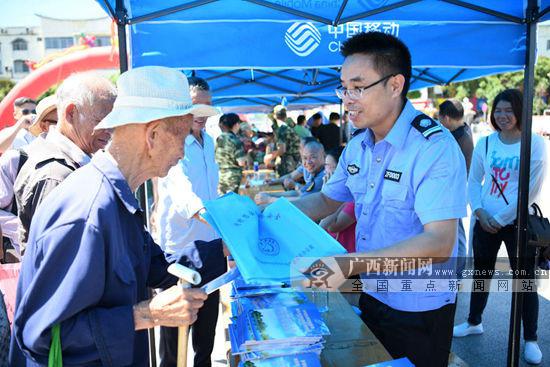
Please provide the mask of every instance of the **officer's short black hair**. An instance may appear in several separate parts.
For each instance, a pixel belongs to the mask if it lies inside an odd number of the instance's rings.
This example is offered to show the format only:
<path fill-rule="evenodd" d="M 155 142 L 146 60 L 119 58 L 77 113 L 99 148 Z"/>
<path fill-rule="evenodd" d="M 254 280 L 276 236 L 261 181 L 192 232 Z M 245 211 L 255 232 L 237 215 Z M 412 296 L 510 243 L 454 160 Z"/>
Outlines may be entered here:
<path fill-rule="evenodd" d="M 523 100 L 523 96 L 521 91 L 517 89 L 507 89 L 497 95 L 494 100 L 491 110 L 490 116 L 490 120 L 491 124 L 495 130 L 500 131 L 501 129 L 497 124 L 494 116 L 494 112 L 498 103 L 501 101 L 505 101 L 510 103 L 512 107 L 513 113 L 517 121 L 516 126 L 521 131 L 522 120 Z"/>
<path fill-rule="evenodd" d="M 206 92 L 210 91 L 210 88 L 208 82 L 204 79 L 199 77 L 191 76 L 192 77 L 188 77 L 189 88 L 193 87 Z"/>
<path fill-rule="evenodd" d="M 306 121 L 306 116 L 304 115 L 299 115 L 297 118 L 297 124 L 299 125 L 303 125 Z"/>
<path fill-rule="evenodd" d="M 27 103 L 37 104 L 36 103 L 36 101 L 28 97 L 18 97 L 14 102 L 14 106 L 16 107 L 20 107 Z"/>
<path fill-rule="evenodd" d="M 439 105 L 439 118 L 446 116 L 453 120 L 462 120 L 464 116 L 464 110 L 461 102 L 455 99 L 448 99 Z"/>
<path fill-rule="evenodd" d="M 358 33 L 344 42 L 341 49 L 341 53 L 345 58 L 355 54 L 364 54 L 372 57 L 375 69 L 382 77 L 394 74 L 400 74 L 404 76 L 405 80 L 404 86 L 401 95 L 404 100 L 410 87 L 410 80 L 412 72 L 411 57 L 408 47 L 400 40 L 392 35 L 379 32 Z"/>
<path fill-rule="evenodd" d="M 315 113 L 312 117 L 312 120 L 315 120 L 322 119 L 322 117 L 321 113 L 317 112 L 319 113 Z"/>
<path fill-rule="evenodd" d="M 240 123 L 240 119 L 238 115 L 234 113 L 227 113 L 229 114 L 225 114 L 220 117 L 219 124 L 229 129 L 232 129 L 235 124 Z"/>
<path fill-rule="evenodd" d="M 336 120 L 340 120 L 340 116 L 339 114 L 335 112 L 331 112 L 329 116 L 329 120 L 332 121 Z"/>

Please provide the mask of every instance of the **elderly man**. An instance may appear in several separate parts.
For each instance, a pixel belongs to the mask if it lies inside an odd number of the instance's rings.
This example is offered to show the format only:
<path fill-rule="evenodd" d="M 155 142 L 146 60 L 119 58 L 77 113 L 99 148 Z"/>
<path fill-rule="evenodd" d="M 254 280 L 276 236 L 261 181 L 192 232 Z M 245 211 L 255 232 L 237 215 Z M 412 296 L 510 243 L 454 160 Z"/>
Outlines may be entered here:
<path fill-rule="evenodd" d="M 205 132 L 206 117 L 194 117 L 191 127 L 191 132 L 185 140 L 185 156 L 176 166 L 172 167 L 166 177 L 159 179 L 158 201 L 159 244 L 164 251 L 169 262 L 175 261 L 186 248 L 197 240 L 212 242 L 211 248 L 216 249 L 221 240 L 215 230 L 209 225 L 200 220 L 199 213 L 204 208 L 203 201 L 214 200 L 219 196 L 217 191 L 219 178 L 218 166 L 215 160 L 214 140 Z M 218 317 L 219 291 L 210 295 L 198 314 L 197 320 L 192 327 L 192 343 L 195 354 L 193 363 L 194 367 L 211 366 L 211 354 L 214 346 L 215 332 Z M 161 367 L 177 366 L 177 350 L 178 328 L 160 327 L 160 347 Z M 192 102 L 208 105 L 213 104 L 210 89 L 205 80 L 192 76 L 189 80 Z"/>
<path fill-rule="evenodd" d="M 48 364 L 52 326 L 60 325 L 63 364 L 73 365 L 148 366 L 148 343 L 146 329 L 156 326 L 186 326 L 194 322 L 197 312 L 207 297 L 201 290 L 173 286 L 148 300 L 147 287 L 163 288 L 176 283 L 177 279 L 166 272 L 167 263 L 162 253 L 143 226 L 142 212 L 132 192 L 151 177 L 163 177 L 183 156 L 183 145 L 194 116 L 200 117 L 214 115 L 218 111 L 210 106 L 192 104 L 186 77 L 176 70 L 152 66 L 133 69 L 121 75 L 117 82 L 118 96 L 111 112 L 95 129 L 114 129 L 111 143 L 106 151 L 95 154 L 90 163 L 77 171 L 60 184 L 54 195 L 49 195 L 37 211 L 32 223 L 28 245 L 19 280 L 13 338 L 26 357 L 26 366 L 42 366 Z M 203 257 L 201 243 L 188 249 L 188 257 L 207 266 L 208 258 Z M 18 348 L 12 343 L 12 365 L 23 366 L 14 357 Z M 220 243 L 217 250 L 220 255 L 223 249 Z"/>
<path fill-rule="evenodd" d="M 28 159 L 17 176 L 14 187 L 19 219 L 21 223 L 20 235 L 21 253 L 23 253 L 32 219 L 37 208 L 48 194 L 75 170 L 89 162 L 91 154 L 105 147 L 109 140 L 111 132 L 107 129 L 98 130 L 94 131 L 94 127 L 111 111 L 116 94 L 116 90 L 110 81 L 93 73 L 82 73 L 73 75 L 62 83 L 57 92 L 58 118 L 57 128 L 50 131 L 45 139 L 41 139 L 27 149 Z"/>
<path fill-rule="evenodd" d="M 294 200 L 300 197 L 306 196 L 321 191 L 323 184 L 323 178 L 325 174 L 324 164 L 325 162 L 325 152 L 321 143 L 315 140 L 305 143 L 302 153 L 302 165 L 287 175 L 271 182 L 271 184 L 283 184 L 285 188 L 292 189 L 291 191 L 286 191 L 282 193 L 271 193 L 261 192 L 256 195 L 255 200 L 257 204 L 268 204 L 274 201 L 279 197 L 286 197 L 290 200 Z M 300 186 L 296 181 L 303 181 L 303 185 Z"/>

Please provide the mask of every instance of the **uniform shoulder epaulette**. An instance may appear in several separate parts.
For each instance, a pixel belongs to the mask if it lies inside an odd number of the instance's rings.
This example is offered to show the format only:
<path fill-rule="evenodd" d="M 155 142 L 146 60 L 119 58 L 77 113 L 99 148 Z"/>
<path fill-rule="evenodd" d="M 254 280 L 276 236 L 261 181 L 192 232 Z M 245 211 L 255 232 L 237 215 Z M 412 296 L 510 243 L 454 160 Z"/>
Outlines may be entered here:
<path fill-rule="evenodd" d="M 356 129 L 356 130 L 352 132 L 351 136 L 354 137 L 366 131 L 366 129 Z"/>
<path fill-rule="evenodd" d="M 428 116 L 424 114 L 420 114 L 414 118 L 414 119 L 410 124 L 423 135 L 427 139 L 432 135 L 443 131 L 441 125 L 434 120 Z"/>

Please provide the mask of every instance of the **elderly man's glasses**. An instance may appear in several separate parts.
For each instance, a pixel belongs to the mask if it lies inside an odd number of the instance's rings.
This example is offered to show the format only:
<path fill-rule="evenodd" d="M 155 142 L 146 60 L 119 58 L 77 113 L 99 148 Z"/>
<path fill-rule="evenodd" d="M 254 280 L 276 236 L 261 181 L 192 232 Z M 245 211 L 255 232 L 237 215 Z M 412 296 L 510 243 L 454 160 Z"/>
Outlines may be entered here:
<path fill-rule="evenodd" d="M 362 87 L 351 89 L 349 89 L 342 87 L 335 89 L 336 95 L 341 99 L 347 98 L 354 100 L 360 99 L 362 96 L 364 91 L 398 74 L 390 74 L 369 85 Z"/>

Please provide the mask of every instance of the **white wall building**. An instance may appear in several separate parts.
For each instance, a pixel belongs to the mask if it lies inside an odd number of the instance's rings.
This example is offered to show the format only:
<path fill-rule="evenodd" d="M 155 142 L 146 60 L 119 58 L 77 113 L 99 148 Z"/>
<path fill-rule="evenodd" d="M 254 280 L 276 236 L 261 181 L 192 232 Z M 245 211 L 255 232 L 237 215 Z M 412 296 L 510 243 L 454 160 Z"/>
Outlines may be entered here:
<path fill-rule="evenodd" d="M 45 57 L 49 55 L 78 44 L 81 35 L 96 37 L 96 46 L 105 46 L 110 45 L 111 21 L 107 16 L 93 19 L 58 19 L 37 14 L 41 26 L 29 27 L 0 27 L 0 77 L 18 81 L 25 77 L 31 71 L 24 61 L 29 60 L 39 62 Z"/>
<path fill-rule="evenodd" d="M 540 56 L 550 57 L 550 21 L 546 21 L 539 24 L 537 30 L 537 55 Z"/>

